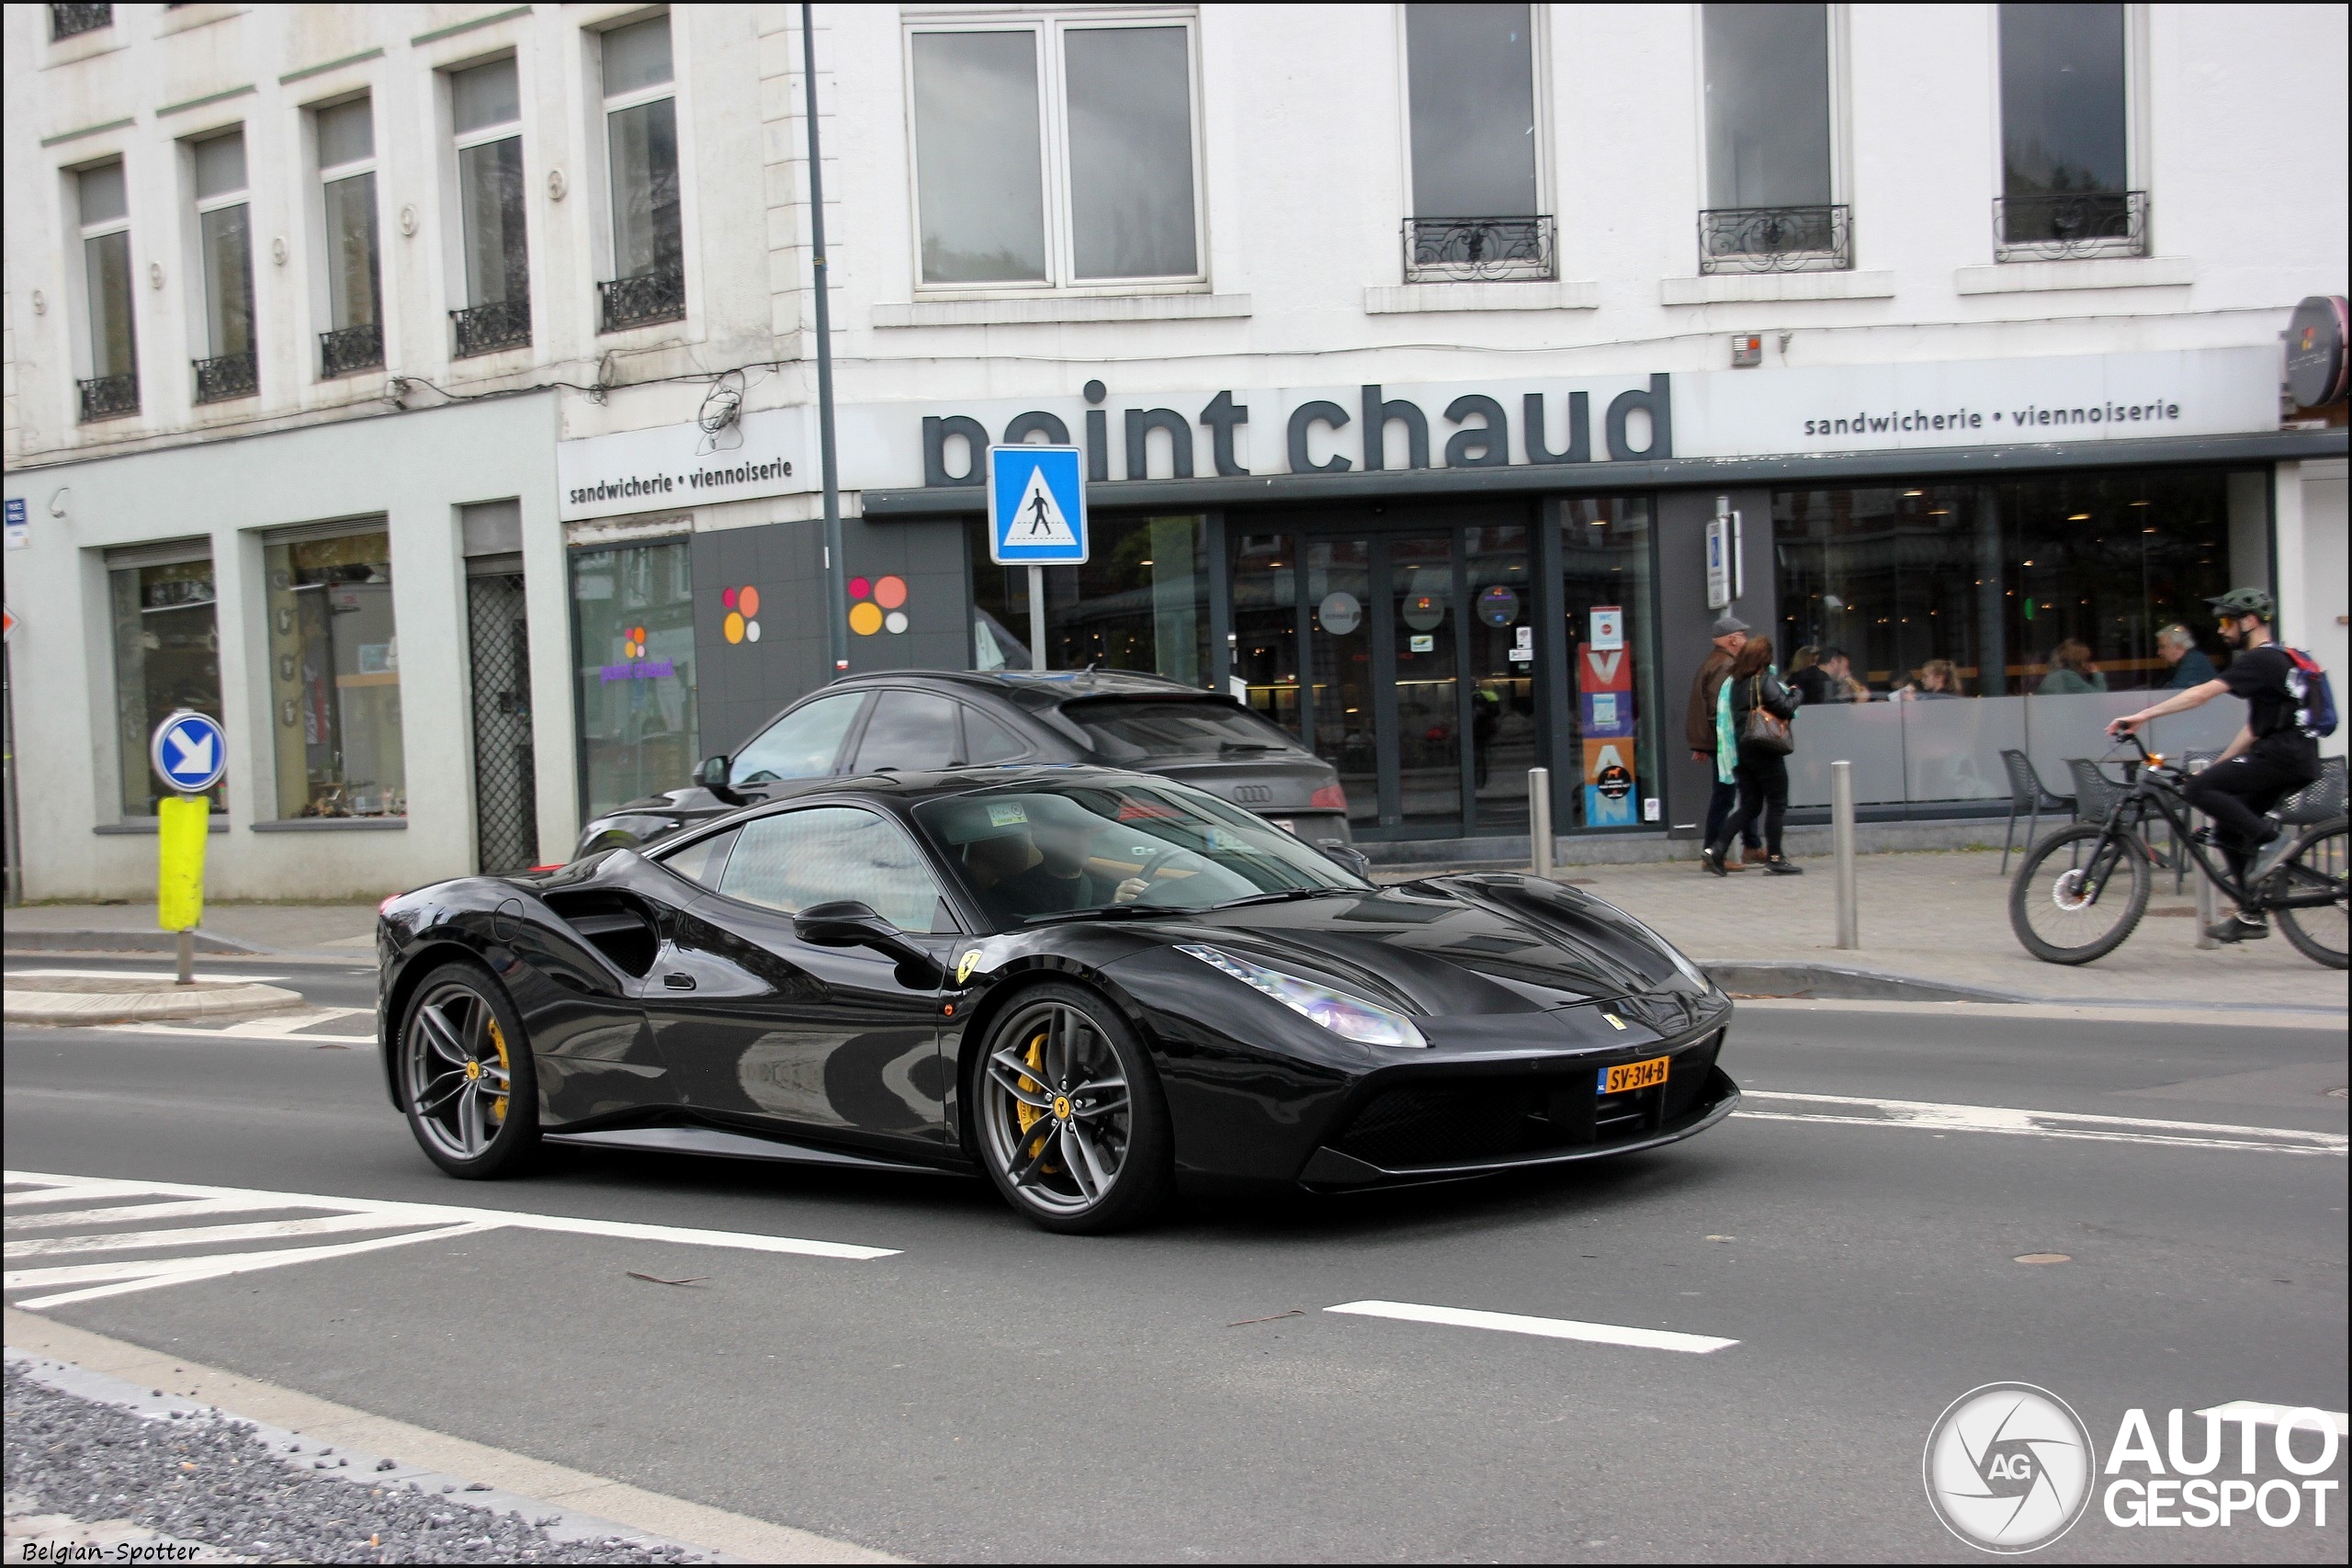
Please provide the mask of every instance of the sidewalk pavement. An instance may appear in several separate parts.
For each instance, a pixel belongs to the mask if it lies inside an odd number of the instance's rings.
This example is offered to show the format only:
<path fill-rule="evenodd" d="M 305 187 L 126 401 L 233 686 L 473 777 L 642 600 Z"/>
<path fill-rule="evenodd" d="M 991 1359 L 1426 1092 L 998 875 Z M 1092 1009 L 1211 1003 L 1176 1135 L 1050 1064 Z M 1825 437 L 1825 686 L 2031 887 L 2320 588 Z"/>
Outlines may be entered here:
<path fill-rule="evenodd" d="M 2346 1013 L 2346 978 L 2308 961 L 2278 934 L 2256 943 L 2198 951 L 2192 897 L 2160 874 L 2146 917 L 2119 952 L 2086 966 L 2052 965 L 2027 955 L 2010 930 L 1998 852 L 1871 853 L 1857 859 L 1860 950 L 1843 953 L 1835 947 L 1834 881 L 1828 858 L 1804 861 L 1807 875 L 1781 878 L 1757 869 L 1714 879 L 1693 860 L 1657 864 L 1564 866 L 1555 874 L 1629 910 L 1702 963 L 1826 967 L 2020 1000 L 2223 1008 L 2296 1008 Z M 372 964 L 373 906 L 212 903 L 206 907 L 205 932 L 272 954 Z M 8 910 L 9 948 L 22 949 L 17 933 L 155 932 L 152 906 L 46 905 Z M 1727 976 L 1727 987 L 1738 992 L 1900 997 L 1901 987 L 1878 989 L 1802 974 L 1783 978 L 1745 968 Z M 1377 880 L 1394 882 L 1430 871 L 1383 868 Z"/>

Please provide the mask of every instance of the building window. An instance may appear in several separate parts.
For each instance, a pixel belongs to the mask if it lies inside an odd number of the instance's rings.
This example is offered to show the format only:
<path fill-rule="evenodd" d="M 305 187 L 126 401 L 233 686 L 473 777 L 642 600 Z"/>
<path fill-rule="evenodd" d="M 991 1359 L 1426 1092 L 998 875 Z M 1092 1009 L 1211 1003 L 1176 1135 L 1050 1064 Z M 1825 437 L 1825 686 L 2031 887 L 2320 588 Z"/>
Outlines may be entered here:
<path fill-rule="evenodd" d="M 2141 255 L 2147 252 L 2147 195 L 2132 187 L 2127 7 L 2119 4 L 2003 5 L 1999 8 L 2003 170 L 1996 214 L 1996 259 L 2005 261 L 2097 255 Z"/>
<path fill-rule="evenodd" d="M 699 758 L 691 539 L 677 538 L 573 552 L 571 560 L 583 814 L 593 817 L 653 791 L 677 787 L 688 780 Z"/>
<path fill-rule="evenodd" d="M 518 78 L 511 57 L 450 74 L 459 189 L 460 220 L 467 305 L 452 313 L 456 357 L 467 357 L 531 344 L 529 269 Z"/>
<path fill-rule="evenodd" d="M 1100 518 L 1092 524 L 1091 558 L 1085 565 L 1045 568 L 1047 666 L 1069 671 L 1092 667 L 1155 672 L 1196 687 L 1209 682 L 1206 532 L 1204 519 L 1196 513 L 1157 517 Z M 974 670 L 1026 669 L 1031 663 L 1027 568 L 998 565 L 990 561 L 987 525 L 976 519 L 967 528 L 974 584 Z"/>
<path fill-rule="evenodd" d="M 680 186 L 670 19 L 666 15 L 605 32 L 602 39 L 603 79 L 608 153 L 615 279 L 600 284 L 601 332 L 683 319 L 684 312 Z"/>
<path fill-rule="evenodd" d="M 1192 25 L 1185 17 L 1105 23 L 1038 20 L 977 30 L 915 30 L 910 39 L 922 283 L 936 286 L 1053 285 L 1192 281 L 1201 276 Z"/>
<path fill-rule="evenodd" d="M 1524 4 L 1416 4 L 1404 6 L 1410 138 L 1410 191 L 1405 232 L 1407 281 L 1479 278 L 1547 278 L 1555 275 L 1553 220 L 1542 212 L 1532 8 Z"/>
<path fill-rule="evenodd" d="M 257 392 L 257 358 L 254 343 L 251 231 L 244 145 L 241 130 L 198 141 L 191 147 L 200 251 L 207 356 L 195 362 L 196 402 L 206 403 L 253 396 Z"/>
<path fill-rule="evenodd" d="M 384 355 L 371 100 L 365 97 L 317 110 L 314 119 L 322 194 L 327 273 L 327 331 L 321 333 L 321 376 L 330 378 L 383 366 Z"/>
<path fill-rule="evenodd" d="M 1844 269 L 1852 265 L 1849 209 L 1838 202 L 1833 122 L 1835 105 L 1830 6 L 1817 4 L 1736 4 L 1702 6 L 1707 205 L 1699 220 L 1702 272 Z"/>
<path fill-rule="evenodd" d="M 121 815 L 128 818 L 154 817 L 164 789 L 152 769 L 149 752 L 153 731 L 168 715 L 188 708 L 220 718 L 222 713 L 213 570 L 208 547 L 199 544 L 188 547 L 153 547 L 110 552 L 107 561 L 113 626 Z M 225 810 L 220 785 L 210 792 L 214 811 Z"/>
<path fill-rule="evenodd" d="M 57 41 L 111 26 L 113 6 L 107 4 L 51 4 L 48 7 L 51 40 Z"/>
<path fill-rule="evenodd" d="M 2157 692 L 2197 684 L 2227 660 L 2204 601 L 2234 582 L 2268 581 L 2267 499 L 2261 476 L 2211 470 L 2114 471 L 1980 483 L 1933 483 L 1776 491 L 1773 499 L 1778 663 L 1805 698 L 1792 769 L 1795 804 L 1826 803 L 1829 758 L 1852 760 L 1858 800 L 1879 805 L 2007 799 L 2003 749 L 2027 751 L 2050 786 L 2067 794 L 2068 760 L 2096 754 L 2106 720 L 2146 705 Z M 2244 718 L 2236 704 L 2216 704 L 2158 722 L 2152 746 L 2167 752 L 2223 746 Z M 2162 634 L 2177 626 L 2189 635 L 2188 650 Z"/>
<path fill-rule="evenodd" d="M 140 409 L 126 186 L 123 164 L 118 161 L 83 171 L 76 177 L 79 225 L 82 239 L 90 377 L 79 382 L 80 420 L 86 423 L 136 413 Z"/>
<path fill-rule="evenodd" d="M 401 705 L 388 533 L 380 529 L 265 543 L 265 564 L 277 806 L 281 818 L 405 816 Z"/>

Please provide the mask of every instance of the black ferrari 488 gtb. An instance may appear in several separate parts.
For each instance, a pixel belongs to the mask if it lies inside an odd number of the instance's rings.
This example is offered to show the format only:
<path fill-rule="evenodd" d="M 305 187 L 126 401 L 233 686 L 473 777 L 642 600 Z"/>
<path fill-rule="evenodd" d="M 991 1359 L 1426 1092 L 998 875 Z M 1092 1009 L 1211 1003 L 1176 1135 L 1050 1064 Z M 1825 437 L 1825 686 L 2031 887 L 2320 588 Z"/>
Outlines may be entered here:
<path fill-rule="evenodd" d="M 458 878 L 387 900 L 379 915 L 379 1031 L 387 1088 L 427 1155 L 450 1175 L 484 1179 L 514 1170 L 542 1141 L 793 1160 L 846 1168 L 984 1171 L 1015 1209 L 1049 1230 L 1100 1232 L 1138 1223 L 1171 1190 L 1274 1184 L 1326 1190 L 1448 1179 L 1624 1153 L 1688 1137 L 1728 1115 L 1739 1092 L 1717 1063 L 1733 1006 L 1693 964 L 1637 920 L 1583 891 L 1521 874 L 1455 874 L 1376 887 L 1351 851 L 1319 852 L 1261 818 L 1166 777 L 1080 766 L 1023 766 L 826 780 L 675 834 L 650 850 L 611 849 L 548 874 Z"/>

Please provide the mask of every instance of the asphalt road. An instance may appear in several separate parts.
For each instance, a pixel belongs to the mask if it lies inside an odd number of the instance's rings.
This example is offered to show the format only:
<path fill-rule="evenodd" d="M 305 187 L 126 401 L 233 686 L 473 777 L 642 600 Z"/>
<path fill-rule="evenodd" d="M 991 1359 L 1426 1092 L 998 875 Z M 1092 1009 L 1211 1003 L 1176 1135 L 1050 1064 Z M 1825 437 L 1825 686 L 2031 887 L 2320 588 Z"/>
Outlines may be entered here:
<path fill-rule="evenodd" d="M 525 1181 L 458 1185 L 433 1171 L 383 1098 L 372 1051 L 318 1039 L 368 1032 L 360 1014 L 277 1041 L 107 1031 L 10 1031 L 6 1043 L 6 1138 L 10 1169 L 449 1204 L 868 1245 L 896 1255 L 858 1261 L 510 1227 L 51 1307 L 54 1318 L 433 1428 L 922 1560 L 1973 1558 L 1925 1506 L 1920 1448 L 1938 1413 L 1978 1383 L 2025 1380 L 2064 1396 L 2107 1454 L 2127 1408 L 2193 1410 L 2238 1400 L 2346 1409 L 2346 1159 L 2203 1126 L 2345 1132 L 2343 1032 L 1746 1010 L 1724 1059 L 1756 1111 L 1684 1145 L 1566 1173 L 1343 1201 L 1186 1205 L 1145 1235 L 1077 1241 L 1031 1230 L 978 1183 L 564 1150 Z M 2323 1527 L 2120 1529 L 2093 1510 L 2044 1556 L 2056 1561 L 2345 1561 L 2342 1489 Z M 1703 1356 L 1326 1312 L 1365 1298 L 1736 1339 Z M 2074 1112 L 2075 1137 L 1938 1112 L 1893 1122 L 1845 1099 Z M 368 971 L 250 964 L 329 1007 L 368 1004 Z M 111 967 L 99 960 L 9 960 L 9 967 Z"/>

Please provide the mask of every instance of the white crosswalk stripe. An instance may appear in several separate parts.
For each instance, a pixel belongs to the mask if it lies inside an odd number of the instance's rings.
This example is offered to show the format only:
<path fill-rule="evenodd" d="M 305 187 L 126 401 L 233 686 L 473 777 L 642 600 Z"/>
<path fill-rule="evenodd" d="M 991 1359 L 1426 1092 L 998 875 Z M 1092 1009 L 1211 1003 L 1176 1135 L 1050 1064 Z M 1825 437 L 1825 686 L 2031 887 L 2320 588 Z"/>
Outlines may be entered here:
<path fill-rule="evenodd" d="M 865 1260 L 896 1256 L 894 1249 L 809 1239 L 414 1202 L 6 1171 L 6 1268 L 0 1290 L 53 1292 L 15 1300 L 15 1306 L 39 1310 L 187 1282 L 360 1254 L 502 1228 L 698 1246 L 843 1260 Z M 200 1225 L 158 1225 L 154 1222 L 240 1214 L 281 1216 Z M 83 1262 L 46 1262 L 107 1252 L 143 1252 L 155 1256 Z M 322 1245 L 284 1245 L 320 1236 L 393 1231 Z M 235 1247 L 191 1255 L 186 1247 Z"/>

